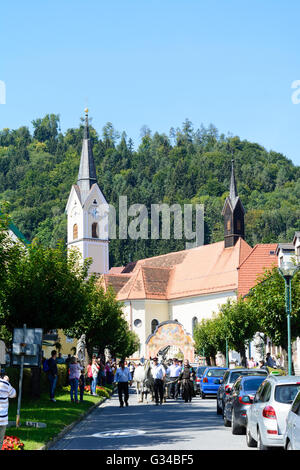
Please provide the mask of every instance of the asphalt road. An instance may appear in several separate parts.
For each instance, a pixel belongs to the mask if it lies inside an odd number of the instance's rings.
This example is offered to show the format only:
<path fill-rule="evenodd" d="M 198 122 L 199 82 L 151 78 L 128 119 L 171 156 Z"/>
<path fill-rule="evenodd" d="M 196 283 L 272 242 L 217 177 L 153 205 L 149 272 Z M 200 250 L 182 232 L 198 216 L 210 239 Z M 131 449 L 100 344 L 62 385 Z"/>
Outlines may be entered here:
<path fill-rule="evenodd" d="M 193 399 L 192 403 L 185 403 L 181 400 L 169 400 L 159 407 L 152 404 L 138 404 L 134 390 L 131 387 L 130 392 L 129 407 L 120 408 L 116 392 L 112 398 L 96 409 L 80 422 L 67 434 L 50 449 L 57 450 L 204 450 L 249 450 L 246 444 L 245 435 L 237 436 L 232 434 L 231 429 L 224 426 L 222 417 L 216 414 L 216 401 L 213 397 L 202 400 L 198 397 Z"/>

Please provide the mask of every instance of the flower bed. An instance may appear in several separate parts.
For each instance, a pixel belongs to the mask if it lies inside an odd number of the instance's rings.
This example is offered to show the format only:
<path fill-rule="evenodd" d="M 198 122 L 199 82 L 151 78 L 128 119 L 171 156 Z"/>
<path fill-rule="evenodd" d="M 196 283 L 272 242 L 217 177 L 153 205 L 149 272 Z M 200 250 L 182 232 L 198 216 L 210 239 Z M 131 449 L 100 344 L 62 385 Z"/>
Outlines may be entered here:
<path fill-rule="evenodd" d="M 102 386 L 96 386 L 96 393 L 98 396 L 102 396 L 108 398 L 110 397 L 110 389 L 107 388 Z M 84 389 L 85 392 L 90 393 L 91 391 L 91 387 L 89 386 L 85 386 Z"/>
<path fill-rule="evenodd" d="M 24 450 L 24 444 L 18 437 L 12 436 L 5 436 L 2 447 L 2 450 Z"/>

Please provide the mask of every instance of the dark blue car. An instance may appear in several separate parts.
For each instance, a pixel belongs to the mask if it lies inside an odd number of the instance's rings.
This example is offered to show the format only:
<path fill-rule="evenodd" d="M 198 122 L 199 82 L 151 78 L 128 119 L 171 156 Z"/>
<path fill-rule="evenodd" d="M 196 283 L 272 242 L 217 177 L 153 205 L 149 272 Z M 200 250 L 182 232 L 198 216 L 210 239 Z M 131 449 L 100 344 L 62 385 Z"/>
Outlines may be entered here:
<path fill-rule="evenodd" d="M 220 386 L 220 379 L 222 379 L 225 373 L 228 369 L 224 367 L 212 367 L 208 366 L 204 372 L 200 380 L 200 396 L 203 400 L 207 395 L 217 395 L 218 390 Z"/>

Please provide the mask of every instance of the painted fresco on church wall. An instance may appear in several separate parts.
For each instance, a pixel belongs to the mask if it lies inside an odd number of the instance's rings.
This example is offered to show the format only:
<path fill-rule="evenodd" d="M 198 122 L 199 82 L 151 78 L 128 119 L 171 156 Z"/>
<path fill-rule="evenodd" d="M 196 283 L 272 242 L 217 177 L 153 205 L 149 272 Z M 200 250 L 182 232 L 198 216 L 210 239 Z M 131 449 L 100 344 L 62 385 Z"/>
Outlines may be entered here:
<path fill-rule="evenodd" d="M 177 322 L 168 321 L 163 323 L 158 326 L 153 334 L 149 336 L 146 342 L 146 351 L 147 358 L 154 357 L 158 354 L 159 351 L 167 346 L 175 346 L 179 348 L 183 352 L 184 358 L 189 360 L 190 362 L 194 362 L 194 343 L 191 335 L 187 334 L 181 324 Z"/>

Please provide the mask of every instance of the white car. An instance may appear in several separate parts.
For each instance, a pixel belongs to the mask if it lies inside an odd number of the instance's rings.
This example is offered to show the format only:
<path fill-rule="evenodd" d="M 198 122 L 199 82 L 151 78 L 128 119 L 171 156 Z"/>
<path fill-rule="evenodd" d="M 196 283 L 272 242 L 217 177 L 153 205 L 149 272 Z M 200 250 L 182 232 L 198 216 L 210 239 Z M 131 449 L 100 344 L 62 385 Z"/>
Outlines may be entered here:
<path fill-rule="evenodd" d="M 261 450 L 266 450 L 270 447 L 284 447 L 284 435 L 286 427 L 286 419 L 291 407 L 291 405 L 300 387 L 300 376 L 273 376 L 271 375 L 266 378 L 257 391 L 254 398 L 253 403 L 247 410 L 246 425 L 246 439 L 248 447 L 257 447 Z"/>
<path fill-rule="evenodd" d="M 286 425 L 286 429 L 284 437 L 284 448 L 287 450 L 300 450 L 300 390 L 295 398 L 287 417 Z"/>

